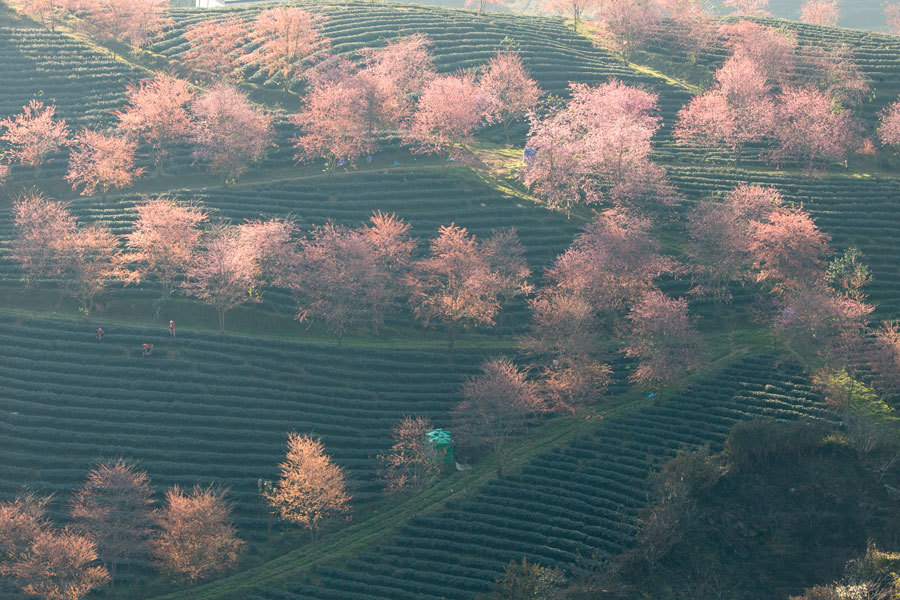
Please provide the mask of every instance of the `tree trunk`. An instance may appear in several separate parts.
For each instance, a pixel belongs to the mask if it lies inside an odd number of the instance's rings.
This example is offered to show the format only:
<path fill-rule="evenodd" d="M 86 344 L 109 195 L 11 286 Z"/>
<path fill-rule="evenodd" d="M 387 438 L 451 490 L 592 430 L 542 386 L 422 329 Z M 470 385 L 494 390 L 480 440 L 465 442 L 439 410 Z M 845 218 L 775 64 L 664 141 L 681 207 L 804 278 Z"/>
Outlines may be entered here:
<path fill-rule="evenodd" d="M 219 325 L 219 332 L 224 334 L 225 330 L 225 314 L 226 310 L 223 308 L 218 309 Z"/>
<path fill-rule="evenodd" d="M 495 459 L 497 471 L 497 475 L 498 479 L 503 479 L 503 459 L 502 454 L 503 452 L 502 445 L 495 450 Z"/>
<path fill-rule="evenodd" d="M 311 534 L 313 546 L 313 564 L 314 568 L 317 565 L 318 551 L 317 545 L 318 541 L 318 526 L 317 524 L 311 527 Z"/>
<path fill-rule="evenodd" d="M 509 129 L 510 123 L 508 119 L 502 121 L 506 142 L 506 146 L 510 148 L 511 144 Z"/>
<path fill-rule="evenodd" d="M 739 165 L 741 160 L 743 148 L 743 144 L 740 144 L 736 146 L 735 158 L 734 163 L 736 169 Z"/>
<path fill-rule="evenodd" d="M 455 323 L 451 321 L 448 325 L 448 351 L 452 354 L 454 350 L 456 338 L 456 330 Z"/>

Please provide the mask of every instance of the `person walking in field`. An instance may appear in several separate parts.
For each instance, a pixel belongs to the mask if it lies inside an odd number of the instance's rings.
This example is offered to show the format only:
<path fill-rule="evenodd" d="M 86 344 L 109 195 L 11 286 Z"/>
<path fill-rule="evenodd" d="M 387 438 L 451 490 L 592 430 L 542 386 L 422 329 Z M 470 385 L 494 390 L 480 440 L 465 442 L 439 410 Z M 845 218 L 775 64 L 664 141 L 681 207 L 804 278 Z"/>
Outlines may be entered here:
<path fill-rule="evenodd" d="M 174 320 L 170 320 L 169 323 L 169 331 L 171 339 L 176 337 L 175 323 Z"/>
<path fill-rule="evenodd" d="M 103 333 L 104 335 L 104 331 L 103 329 L 98 327 L 96 333 L 97 337 L 97 341 L 102 341 Z"/>
<path fill-rule="evenodd" d="M 153 350 L 153 346 L 152 344 L 144 343 L 142 347 L 142 356 L 145 358 L 149 358 L 152 354 Z"/>

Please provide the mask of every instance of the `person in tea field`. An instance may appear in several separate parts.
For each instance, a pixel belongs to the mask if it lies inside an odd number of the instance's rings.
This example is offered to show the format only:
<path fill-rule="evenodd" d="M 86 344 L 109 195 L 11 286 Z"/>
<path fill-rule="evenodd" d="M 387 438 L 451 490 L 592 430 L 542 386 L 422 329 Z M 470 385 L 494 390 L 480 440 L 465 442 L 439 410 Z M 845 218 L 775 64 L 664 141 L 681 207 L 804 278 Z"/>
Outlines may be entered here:
<path fill-rule="evenodd" d="M 169 323 L 169 334 L 171 338 L 175 338 L 176 336 L 175 324 L 174 320 L 170 320 Z"/>
<path fill-rule="evenodd" d="M 103 335 L 104 335 L 104 331 L 102 328 L 98 327 L 96 333 L 97 337 L 97 341 L 102 341 Z"/>
<path fill-rule="evenodd" d="M 152 344 L 144 343 L 142 347 L 142 355 L 144 358 L 148 358 L 152 356 L 153 350 L 153 346 Z"/>

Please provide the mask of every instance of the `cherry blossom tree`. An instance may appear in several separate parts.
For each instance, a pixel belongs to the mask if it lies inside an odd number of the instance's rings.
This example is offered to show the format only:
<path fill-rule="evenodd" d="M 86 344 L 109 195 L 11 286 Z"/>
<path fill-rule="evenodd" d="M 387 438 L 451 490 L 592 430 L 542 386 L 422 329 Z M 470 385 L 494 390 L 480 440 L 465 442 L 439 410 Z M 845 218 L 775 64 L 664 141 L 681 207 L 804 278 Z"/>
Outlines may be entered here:
<path fill-rule="evenodd" d="M 875 332 L 871 364 L 876 376 L 875 380 L 876 384 L 881 391 L 890 396 L 896 396 L 900 391 L 900 326 L 895 322 L 885 320 Z"/>
<path fill-rule="evenodd" d="M 742 19 L 735 23 L 725 24 L 720 27 L 721 34 L 725 36 L 727 46 L 731 48 L 735 58 L 752 60 L 768 85 L 786 85 L 795 75 L 798 44 L 796 34 L 785 30 L 781 30 Z"/>
<path fill-rule="evenodd" d="M 406 135 L 407 142 L 413 146 L 413 152 L 424 154 L 438 154 L 443 156 L 445 172 L 449 167 L 451 160 L 463 159 L 466 145 L 472 141 L 475 132 L 479 126 L 492 120 L 492 101 L 476 83 L 474 76 L 468 73 L 456 73 L 458 74 L 435 77 L 426 84 L 418 101 L 417 107 Z"/>
<path fill-rule="evenodd" d="M 70 7 L 71 3 L 69 0 L 27 0 L 21 4 L 22 11 L 33 18 L 39 19 L 42 25 L 52 31 L 54 31 L 56 25 L 62 18 Z"/>
<path fill-rule="evenodd" d="M 415 34 L 389 41 L 383 48 L 364 48 L 359 52 L 363 67 L 358 76 L 368 84 L 364 86 L 373 96 L 369 101 L 373 124 L 377 121 L 394 126 L 399 126 L 413 116 L 415 109 L 416 101 L 427 83 L 435 76 L 430 41 L 422 34 Z"/>
<path fill-rule="evenodd" d="M 517 53 L 510 51 L 501 51 L 488 62 L 479 83 L 485 94 L 493 100 L 493 111 L 496 119 L 503 127 L 508 146 L 510 142 L 509 127 L 512 122 L 523 117 L 534 109 L 542 92 L 535 80 L 531 78 Z"/>
<path fill-rule="evenodd" d="M 799 282 L 780 296 L 773 328 L 776 339 L 780 339 L 790 351 L 795 352 L 808 366 L 817 355 L 828 364 L 847 362 L 843 354 L 848 345 L 861 346 L 864 326 L 873 308 L 865 303 L 834 292 L 818 282 Z"/>
<path fill-rule="evenodd" d="M 743 281 L 747 277 L 749 264 L 747 244 L 744 236 L 749 228 L 749 222 L 742 221 L 725 203 L 705 199 L 687 214 L 689 267 L 693 278 L 692 293 L 713 298 L 717 312 L 722 305 L 731 301 L 731 294 L 728 287 L 730 283 Z"/>
<path fill-rule="evenodd" d="M 94 542 L 65 529 L 57 532 L 46 530 L 37 534 L 27 551 L 10 569 L 12 578 L 25 594 L 49 600 L 78 600 L 109 581 L 109 574 L 105 568 L 94 564 L 97 560 L 97 552 Z"/>
<path fill-rule="evenodd" d="M 333 174 L 336 165 L 340 161 L 351 163 L 361 156 L 374 151 L 376 144 L 371 128 L 365 117 L 367 111 L 365 90 L 353 79 L 317 86 L 306 95 L 303 108 L 300 113 L 291 116 L 290 121 L 300 129 L 300 134 L 292 140 L 298 152 L 295 158 L 299 161 L 310 161 L 325 156 L 329 175 Z"/>
<path fill-rule="evenodd" d="M 597 0 L 594 12 L 604 40 L 623 56 L 626 62 L 634 51 L 639 50 L 644 41 L 656 31 L 662 17 L 657 0 Z"/>
<path fill-rule="evenodd" d="M 516 297 L 530 294 L 534 287 L 528 282 L 532 272 L 525 258 L 525 247 L 519 239 L 515 228 L 492 230 L 490 237 L 481 244 L 481 250 L 486 256 L 491 270 L 495 273 L 499 283 L 498 292 L 501 307 Z M 497 327 L 502 334 L 502 324 L 503 310 L 499 314 Z"/>
<path fill-rule="evenodd" d="M 727 8 L 731 8 L 734 14 L 744 16 L 765 16 L 769 14 L 766 9 L 768 8 L 769 0 L 724 0 L 723 5 Z"/>
<path fill-rule="evenodd" d="M 839 107 L 857 106 L 865 100 L 870 93 L 870 80 L 857 63 L 851 47 L 846 44 L 834 44 L 826 47 L 811 45 L 799 48 L 797 61 L 803 72 L 804 83 L 815 87 L 828 96 Z"/>
<path fill-rule="evenodd" d="M 646 291 L 628 314 L 629 328 L 625 352 L 628 357 L 638 358 L 640 363 L 630 376 L 632 380 L 645 385 L 654 384 L 667 385 L 683 377 L 686 373 L 700 367 L 700 338 L 688 314 L 688 305 L 686 299 L 671 299 L 657 289 Z"/>
<path fill-rule="evenodd" d="M 46 508 L 53 497 L 41 497 L 31 492 L 27 492 L 10 501 L 0 503 L 0 576 L 10 576 L 12 567 L 19 558 L 26 555 L 31 545 L 38 535 L 49 530 L 49 521 L 46 516 Z"/>
<path fill-rule="evenodd" d="M 724 146 L 729 147 L 734 154 L 736 165 L 740 160 L 745 144 L 763 139 L 771 131 L 774 103 L 770 95 L 771 91 L 755 61 L 745 56 L 735 55 L 728 59 L 724 65 L 717 71 L 714 85 L 710 90 L 694 98 L 679 111 L 674 134 L 679 143 L 699 148 L 704 151 L 701 162 L 709 151 Z"/>
<path fill-rule="evenodd" d="M 152 514 L 152 492 L 146 472 L 136 470 L 135 466 L 120 459 L 114 462 L 102 462 L 90 472 L 84 485 L 75 492 L 70 512 L 77 531 L 95 543 L 100 560 L 108 564 L 113 577 L 120 562 L 146 557 L 150 555 L 149 540 L 153 525 Z"/>
<path fill-rule="evenodd" d="M 93 311 L 96 297 L 104 292 L 113 282 L 124 278 L 118 239 L 103 225 L 93 224 L 79 229 L 73 234 L 62 240 L 59 253 L 60 259 L 62 287 L 66 294 L 78 300 L 80 304 L 80 312 L 87 317 Z"/>
<path fill-rule="evenodd" d="M 837 0 L 806 0 L 800 10 L 800 17 L 802 22 L 823 26 L 833 26 L 837 24 L 840 16 Z"/>
<path fill-rule="evenodd" d="M 427 417 L 420 416 L 412 417 L 408 416 L 391 427 L 393 444 L 390 450 L 379 458 L 382 464 L 380 475 L 386 483 L 387 492 L 398 493 L 408 490 L 416 494 L 432 483 L 441 472 L 444 457 L 442 452 L 426 443 L 425 433 L 433 429 L 431 422 Z"/>
<path fill-rule="evenodd" d="M 207 19 L 191 25 L 184 32 L 184 36 L 191 48 L 182 55 L 181 59 L 195 74 L 199 74 L 212 81 L 222 78 L 229 79 L 239 79 L 241 75 L 242 56 L 248 33 L 246 24 L 236 15 L 221 20 Z"/>
<path fill-rule="evenodd" d="M 738 135 L 747 131 L 741 128 L 741 122 L 733 110 L 725 94 L 710 91 L 695 96 L 679 110 L 673 133 L 676 140 L 679 144 L 701 150 L 699 165 L 703 164 L 710 153 L 724 146 L 731 147 L 736 156 L 738 147 L 742 148 L 746 135 Z"/>
<path fill-rule="evenodd" d="M 248 167 L 249 163 L 263 157 L 272 142 L 272 128 L 271 117 L 261 110 L 253 106 L 244 94 L 235 88 L 223 83 L 218 83 L 204 93 L 197 96 L 190 105 L 190 112 L 194 119 L 194 126 L 192 137 L 195 161 L 207 162 L 211 170 L 224 175 L 226 182 L 236 180 Z"/>
<path fill-rule="evenodd" d="M 197 227 L 207 219 L 207 213 L 200 208 L 182 205 L 168 198 L 150 199 L 135 207 L 138 216 L 133 230 L 126 238 L 130 251 L 124 258 L 133 266 L 128 278 L 138 282 L 148 278 L 156 279 L 163 288 L 163 296 L 168 297 L 175 291 L 182 276 L 191 263 L 200 242 L 201 232 Z"/>
<path fill-rule="evenodd" d="M 829 97 L 821 91 L 808 87 L 786 87 L 780 96 L 776 111 L 773 134 L 775 139 L 775 146 L 769 154 L 770 160 L 777 165 L 789 160 L 800 161 L 808 171 L 824 170 L 833 163 L 843 161 L 858 144 L 859 125 L 848 111 L 835 109 Z"/>
<path fill-rule="evenodd" d="M 16 236 L 12 249 L 12 257 L 21 265 L 26 285 L 31 285 L 48 275 L 59 274 L 62 267 L 64 242 L 76 232 L 76 224 L 65 204 L 52 200 L 37 192 L 32 191 L 24 194 L 12 204 Z"/>
<path fill-rule="evenodd" d="M 828 242 L 830 237 L 818 229 L 809 214 L 801 210 L 782 207 L 772 211 L 762 220 L 752 222 L 752 227 L 749 248 L 755 267 L 759 269 L 758 279 L 763 280 L 770 279 L 775 281 L 776 286 L 790 288 L 802 283 L 808 285 L 822 278 L 824 271 L 824 259 L 829 253 Z"/>
<path fill-rule="evenodd" d="M 605 200 L 620 204 L 627 204 L 651 197 L 658 202 L 668 202 L 674 195 L 666 182 L 664 172 L 650 160 L 651 138 L 660 126 L 656 95 L 623 84 L 616 79 L 607 83 L 591 87 L 583 84 L 570 84 L 571 96 L 566 106 L 534 121 L 526 146 L 526 161 L 520 172 L 521 180 L 553 207 L 568 209 L 578 203 L 592 204 Z"/>
<path fill-rule="evenodd" d="M 47 106 L 36 100 L 31 100 L 23 109 L 23 113 L 1 120 L 0 126 L 6 130 L 0 138 L 9 145 L 10 155 L 24 165 L 33 166 L 36 170 L 36 177 L 40 177 L 41 168 L 47 156 L 63 147 L 67 142 L 69 132 L 64 120 L 55 120 L 55 106 Z"/>
<path fill-rule="evenodd" d="M 195 254 L 192 263 L 185 273 L 185 281 L 180 285 L 186 294 L 197 298 L 217 310 L 220 333 L 225 331 L 225 316 L 228 311 L 247 302 L 260 302 L 259 287 L 261 283 L 252 249 L 247 247 L 238 227 L 220 225 L 213 228 L 207 232 L 205 241 L 201 243 L 201 251 Z"/>
<path fill-rule="evenodd" d="M 750 252 L 750 241 L 752 229 L 752 220 L 763 220 L 784 202 L 777 190 L 754 185 L 741 185 L 728 193 L 722 201 L 711 199 L 704 200 L 690 211 L 687 216 L 689 267 L 694 281 L 693 293 L 714 298 L 717 310 L 722 304 L 730 301 L 729 283 L 741 283 L 751 279 L 753 262 Z"/>
<path fill-rule="evenodd" d="M 126 138 L 84 129 L 76 137 L 73 143 L 73 150 L 69 160 L 69 168 L 65 178 L 72 184 L 73 190 L 82 187 L 81 195 L 91 195 L 99 188 L 101 195 L 104 200 L 108 190 L 129 187 L 143 172 L 144 168 L 134 168 L 135 160 L 136 142 Z"/>
<path fill-rule="evenodd" d="M 545 405 L 532 382 L 528 380 L 527 373 L 505 356 L 485 361 L 482 365 L 482 374 L 468 380 L 461 389 L 465 400 L 453 409 L 454 430 L 462 443 L 474 448 L 486 446 L 492 451 L 496 464 L 498 477 L 502 478 L 503 473 L 505 445 L 510 437 L 524 429 L 530 416 L 540 413 L 545 409 Z"/>
<path fill-rule="evenodd" d="M 606 344 L 602 338 L 604 327 L 589 300 L 574 292 L 548 287 L 542 288 L 530 304 L 532 319 L 530 331 L 520 341 L 520 347 L 534 357 L 540 369 L 540 381 L 541 393 L 552 410 L 575 413 L 603 397 L 610 381 L 612 372 L 607 362 Z"/>
<path fill-rule="evenodd" d="M 297 7 L 277 7 L 263 10 L 258 14 L 249 32 L 249 37 L 255 46 L 254 50 L 243 57 L 244 62 L 259 68 L 280 81 L 285 90 L 289 90 L 292 84 L 301 79 L 309 66 L 310 60 L 316 53 L 326 50 L 330 44 L 328 39 L 322 35 L 321 29 L 325 22 L 325 17 Z"/>
<path fill-rule="evenodd" d="M 119 2 L 115 0 L 93 0 L 84 4 L 84 23 L 89 32 L 102 38 L 129 44 L 137 48 L 147 45 L 154 35 L 158 34 L 173 21 L 167 16 L 168 4 L 165 0 L 131 0 L 127 2 Z"/>
<path fill-rule="evenodd" d="M 339 344 L 346 333 L 370 328 L 377 329 L 382 324 L 384 314 L 392 300 L 391 289 L 379 264 L 376 249 L 364 231 L 338 226 L 330 223 L 312 231 L 309 239 L 303 241 L 298 293 L 300 300 L 299 319 L 321 319 L 338 337 Z"/>
<path fill-rule="evenodd" d="M 882 112 L 880 121 L 879 134 L 882 144 L 895 147 L 895 149 L 900 149 L 900 98 Z"/>
<path fill-rule="evenodd" d="M 484 9 L 491 6 L 502 7 L 506 6 L 506 0 L 466 0 L 465 5 L 466 8 L 470 8 L 477 5 L 477 16 L 481 16 Z"/>
<path fill-rule="evenodd" d="M 410 285 L 411 294 L 410 299 L 414 314 L 427 326 L 433 321 L 441 321 L 447 331 L 449 348 L 452 353 L 458 330 L 480 325 L 493 325 L 495 317 L 500 307 L 498 296 L 500 289 L 499 277 L 491 269 L 489 260 L 474 238 L 465 229 L 452 225 L 440 227 L 438 236 L 431 241 L 429 255 L 414 264 Z"/>
<path fill-rule="evenodd" d="M 155 514 L 159 530 L 153 538 L 153 548 L 159 567 L 170 575 L 173 580 L 191 585 L 212 575 L 230 570 L 237 565 L 245 544 L 237 535 L 232 520 L 230 508 L 221 489 L 195 487 L 191 493 L 184 492 L 176 485 L 166 491 L 164 507 Z"/>
<path fill-rule="evenodd" d="M 556 12 L 567 16 L 571 16 L 573 20 L 573 28 L 577 33 L 579 24 L 583 19 L 585 13 L 589 12 L 596 7 L 598 0 L 543 0 L 541 4 L 541 9 L 548 12 Z"/>
<path fill-rule="evenodd" d="M 616 313 L 625 308 L 630 302 L 650 289 L 655 278 L 673 268 L 672 262 L 659 254 L 659 247 L 650 234 L 650 220 L 618 210 L 607 210 L 599 215 L 578 235 L 569 249 L 557 258 L 544 276 L 558 291 L 575 294 L 586 300 L 597 314 L 610 323 L 614 321 Z"/>
<path fill-rule="evenodd" d="M 900 4 L 894 3 L 889 3 L 885 5 L 884 13 L 885 17 L 885 26 L 889 32 L 895 35 L 900 35 Z"/>
<path fill-rule="evenodd" d="M 287 288 L 294 284 L 298 257 L 294 243 L 295 225 L 290 219 L 278 218 L 265 220 L 254 220 L 242 224 L 238 227 L 242 245 L 250 252 L 250 260 L 261 284 Z"/>
<path fill-rule="evenodd" d="M 279 464 L 281 475 L 272 489 L 263 493 L 266 500 L 279 511 L 282 519 L 295 523 L 307 529 L 311 535 L 315 556 L 320 529 L 325 521 L 348 514 L 350 497 L 347 492 L 343 470 L 326 454 L 322 441 L 290 431 L 287 442 L 286 460 Z"/>
<path fill-rule="evenodd" d="M 399 285 L 399 276 L 406 273 L 409 267 L 410 258 L 417 247 L 417 241 L 410 236 L 411 227 L 396 215 L 375 211 L 370 219 L 370 224 L 364 228 L 364 234 L 373 246 L 380 266 L 387 274 L 389 278 L 395 280 L 394 286 Z"/>
<path fill-rule="evenodd" d="M 170 155 L 172 147 L 177 143 L 188 140 L 191 130 L 190 116 L 187 107 L 193 98 L 193 93 L 188 82 L 166 74 L 158 74 L 154 79 L 142 81 L 139 85 L 129 85 L 126 91 L 129 103 L 124 110 L 116 112 L 120 129 L 129 135 L 147 142 L 155 152 L 154 160 L 157 167 L 158 174 L 162 174 L 164 164 Z"/>
<path fill-rule="evenodd" d="M 397 311 L 405 303 L 412 256 L 419 244 L 410 234 L 411 227 L 396 215 L 376 211 L 370 218 L 370 223 L 363 228 L 363 233 L 373 248 L 377 267 L 380 271 L 381 285 L 385 286 L 387 300 L 385 311 Z"/>
<path fill-rule="evenodd" d="M 714 24 L 706 8 L 706 3 L 702 0 L 659 0 L 657 3 L 662 13 L 669 21 L 664 32 L 673 37 L 676 45 L 687 52 L 692 62 L 696 63 L 700 53 L 711 45 L 718 36 L 718 25 Z"/>

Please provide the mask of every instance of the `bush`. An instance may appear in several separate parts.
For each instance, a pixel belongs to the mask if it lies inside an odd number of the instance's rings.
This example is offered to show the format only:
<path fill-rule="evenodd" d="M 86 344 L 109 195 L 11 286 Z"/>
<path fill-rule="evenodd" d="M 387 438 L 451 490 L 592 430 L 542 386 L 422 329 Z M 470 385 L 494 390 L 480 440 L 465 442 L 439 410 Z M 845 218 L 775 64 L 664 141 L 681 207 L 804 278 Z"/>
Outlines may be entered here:
<path fill-rule="evenodd" d="M 820 421 L 799 420 L 785 423 L 767 419 L 742 422 L 735 425 L 725 443 L 725 453 L 729 466 L 741 471 L 758 469 L 766 470 L 776 461 L 788 461 L 807 454 L 820 445 L 824 438 L 832 431 L 832 427 Z"/>

